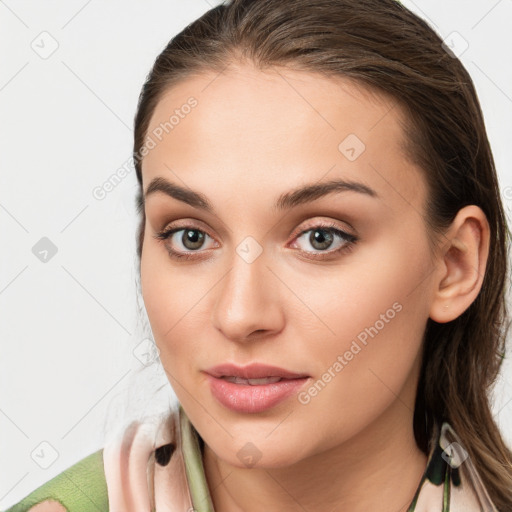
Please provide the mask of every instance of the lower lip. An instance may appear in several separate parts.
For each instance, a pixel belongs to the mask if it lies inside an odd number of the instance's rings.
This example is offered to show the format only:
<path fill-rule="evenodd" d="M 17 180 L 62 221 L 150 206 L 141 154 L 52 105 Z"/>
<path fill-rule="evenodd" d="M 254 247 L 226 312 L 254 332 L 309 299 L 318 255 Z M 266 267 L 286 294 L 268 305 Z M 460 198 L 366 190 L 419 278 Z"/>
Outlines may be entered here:
<path fill-rule="evenodd" d="M 275 383 L 256 385 L 235 384 L 224 379 L 207 375 L 211 391 L 213 395 L 221 404 L 230 409 L 237 412 L 248 413 L 257 413 L 268 409 L 276 405 L 297 392 L 305 383 L 310 377 L 291 379 L 284 379 Z"/>

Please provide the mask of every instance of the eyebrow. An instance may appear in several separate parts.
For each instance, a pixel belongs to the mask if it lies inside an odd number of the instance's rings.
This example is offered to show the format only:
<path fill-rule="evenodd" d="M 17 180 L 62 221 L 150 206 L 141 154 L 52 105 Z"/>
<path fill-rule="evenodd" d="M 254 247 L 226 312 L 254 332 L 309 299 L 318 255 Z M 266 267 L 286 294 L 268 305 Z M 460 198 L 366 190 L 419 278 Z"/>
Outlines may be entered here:
<path fill-rule="evenodd" d="M 280 195 L 273 206 L 273 211 L 284 211 L 315 200 L 330 194 L 348 191 L 352 191 L 372 197 L 377 198 L 378 196 L 377 192 L 368 186 L 358 182 L 346 180 L 333 180 L 325 182 L 304 185 Z M 157 192 L 160 192 L 179 201 L 212 214 L 216 213 L 214 208 L 206 196 L 200 193 L 178 185 L 167 180 L 162 177 L 156 177 L 149 184 L 144 194 L 144 201 L 149 196 Z"/>

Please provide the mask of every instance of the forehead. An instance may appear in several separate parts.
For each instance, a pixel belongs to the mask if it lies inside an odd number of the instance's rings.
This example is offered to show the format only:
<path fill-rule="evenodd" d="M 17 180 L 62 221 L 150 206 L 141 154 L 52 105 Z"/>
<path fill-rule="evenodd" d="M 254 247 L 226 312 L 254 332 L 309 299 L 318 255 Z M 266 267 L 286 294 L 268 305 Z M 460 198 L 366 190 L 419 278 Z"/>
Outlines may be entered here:
<path fill-rule="evenodd" d="M 418 195 L 418 190 L 424 187 L 421 174 L 407 158 L 403 149 L 405 116 L 396 99 L 347 78 L 328 78 L 319 74 L 282 68 L 260 71 L 249 64 L 230 68 L 222 73 L 206 72 L 188 78 L 166 91 L 153 112 L 146 135 L 146 140 L 153 139 L 154 145 L 142 162 L 144 188 L 154 176 L 168 176 L 170 168 L 196 189 L 206 180 L 221 180 L 238 187 L 263 187 L 267 184 L 284 189 L 293 184 L 337 178 L 357 179 L 388 195 L 397 194 L 405 199 Z"/>

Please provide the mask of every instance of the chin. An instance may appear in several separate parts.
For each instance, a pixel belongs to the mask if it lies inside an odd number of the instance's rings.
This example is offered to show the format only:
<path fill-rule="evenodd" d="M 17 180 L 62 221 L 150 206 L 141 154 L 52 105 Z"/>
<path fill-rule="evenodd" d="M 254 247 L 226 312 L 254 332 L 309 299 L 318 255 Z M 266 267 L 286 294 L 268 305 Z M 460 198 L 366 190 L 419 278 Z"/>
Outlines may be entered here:
<path fill-rule="evenodd" d="M 244 436 L 243 439 L 235 438 L 226 443 L 217 444 L 215 441 L 211 444 L 207 443 L 216 456 L 227 464 L 231 465 L 238 468 L 257 469 L 262 469 L 281 468 L 288 467 L 298 462 L 309 455 L 305 449 L 304 442 L 300 440 L 299 436 L 295 439 L 276 437 L 266 437 L 260 433 L 259 437 Z"/>

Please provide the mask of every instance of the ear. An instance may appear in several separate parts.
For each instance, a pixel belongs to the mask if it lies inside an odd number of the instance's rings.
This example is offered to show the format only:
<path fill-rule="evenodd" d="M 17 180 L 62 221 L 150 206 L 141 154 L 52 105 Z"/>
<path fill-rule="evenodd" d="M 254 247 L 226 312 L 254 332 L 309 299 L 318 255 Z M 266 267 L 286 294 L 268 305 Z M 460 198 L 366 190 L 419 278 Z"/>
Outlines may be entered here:
<path fill-rule="evenodd" d="M 488 257 L 490 233 L 488 221 L 483 211 L 475 205 L 470 205 L 461 209 L 446 232 L 442 241 L 436 261 L 436 277 L 433 282 L 434 288 L 430 311 L 430 319 L 440 323 L 446 323 L 460 316 L 471 304 L 477 296 L 481 288 L 485 272 Z"/>

